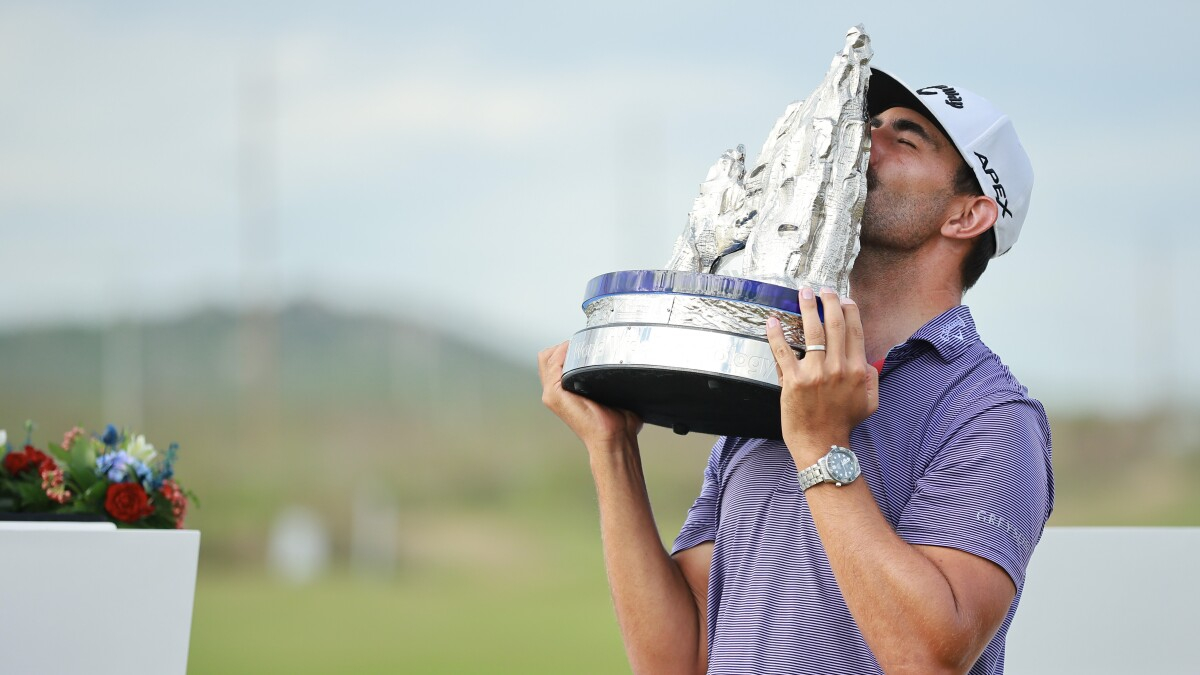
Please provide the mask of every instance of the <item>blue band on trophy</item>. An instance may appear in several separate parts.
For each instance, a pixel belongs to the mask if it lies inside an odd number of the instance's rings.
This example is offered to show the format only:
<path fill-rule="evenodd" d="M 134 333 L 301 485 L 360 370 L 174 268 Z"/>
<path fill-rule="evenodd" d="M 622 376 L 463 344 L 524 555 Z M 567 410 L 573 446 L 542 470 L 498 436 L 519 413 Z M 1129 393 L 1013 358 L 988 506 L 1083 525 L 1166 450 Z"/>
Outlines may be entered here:
<path fill-rule="evenodd" d="M 799 307 L 796 289 L 755 280 L 706 273 L 669 270 L 627 270 L 607 273 L 594 278 L 586 285 L 584 306 L 598 297 L 631 293 L 669 293 L 710 297 L 755 304 L 792 313 L 799 314 Z"/>

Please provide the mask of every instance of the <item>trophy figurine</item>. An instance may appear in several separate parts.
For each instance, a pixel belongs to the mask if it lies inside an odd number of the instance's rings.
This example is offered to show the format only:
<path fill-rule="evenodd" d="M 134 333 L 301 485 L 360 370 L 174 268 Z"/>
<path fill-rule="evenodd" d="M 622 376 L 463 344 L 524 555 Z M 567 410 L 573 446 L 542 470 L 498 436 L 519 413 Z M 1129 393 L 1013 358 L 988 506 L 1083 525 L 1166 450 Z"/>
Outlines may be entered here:
<path fill-rule="evenodd" d="M 563 387 L 604 404 L 633 411 L 646 422 L 686 432 L 780 439 L 779 386 L 774 357 L 766 338 L 766 320 L 778 317 L 790 346 L 802 357 L 805 344 L 796 291 L 803 286 L 830 287 L 847 296 L 866 195 L 870 137 L 866 101 L 871 50 L 869 37 L 858 27 L 851 29 L 820 86 L 807 99 L 789 105 L 768 136 L 753 168 L 747 176 L 744 147 L 726 151 L 708 172 L 666 269 L 611 272 L 590 280 L 585 292 L 586 327 L 572 337 L 564 366 Z"/>

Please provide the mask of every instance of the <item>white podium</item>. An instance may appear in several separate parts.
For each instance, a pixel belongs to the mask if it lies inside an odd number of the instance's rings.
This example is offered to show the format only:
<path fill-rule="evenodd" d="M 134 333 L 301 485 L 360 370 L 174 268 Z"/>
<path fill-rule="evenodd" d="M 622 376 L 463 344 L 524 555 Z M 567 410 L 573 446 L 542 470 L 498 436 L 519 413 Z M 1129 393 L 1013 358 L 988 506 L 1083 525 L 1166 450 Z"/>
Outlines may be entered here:
<path fill-rule="evenodd" d="M 1140 674 L 1167 675 L 1200 673 L 1200 659 L 1196 654 L 1197 632 L 1200 628 L 1200 527 L 1071 528 L 1047 527 L 1029 565 L 1023 597 L 1007 637 L 1005 671 L 1017 675 L 1117 675 Z"/>
<path fill-rule="evenodd" d="M 18 675 L 42 673 L 133 674 L 161 675 L 186 673 L 200 537 L 196 530 L 115 530 L 110 524 L 0 523 L 0 672 Z"/>

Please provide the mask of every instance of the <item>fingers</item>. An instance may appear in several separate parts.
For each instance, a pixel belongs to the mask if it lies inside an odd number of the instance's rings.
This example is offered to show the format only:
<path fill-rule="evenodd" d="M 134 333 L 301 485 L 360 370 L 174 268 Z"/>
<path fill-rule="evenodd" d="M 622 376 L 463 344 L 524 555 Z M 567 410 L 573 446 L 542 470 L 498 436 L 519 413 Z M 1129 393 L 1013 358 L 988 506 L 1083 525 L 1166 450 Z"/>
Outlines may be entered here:
<path fill-rule="evenodd" d="M 826 348 L 826 359 L 835 363 L 841 363 L 846 351 L 845 319 L 837 292 L 827 287 L 821 289 L 821 297 L 824 313 L 824 319 L 823 324 Z"/>
<path fill-rule="evenodd" d="M 866 370 L 867 379 L 866 390 L 867 397 L 866 408 L 866 416 L 870 416 L 878 409 L 879 399 L 879 373 L 874 367 L 868 366 Z"/>
<path fill-rule="evenodd" d="M 840 303 L 845 325 L 845 355 L 847 371 L 853 377 L 864 382 L 866 395 L 866 406 L 865 411 L 867 416 L 874 413 L 878 406 L 878 371 L 867 362 L 865 351 L 865 340 L 859 308 L 851 298 L 843 298 Z"/>
<path fill-rule="evenodd" d="M 799 304 L 806 345 L 826 345 L 826 335 L 819 316 L 816 297 L 812 289 L 806 287 L 801 289 L 799 296 Z M 824 359 L 824 353 L 820 351 L 806 351 L 805 359 L 816 357 Z"/>
<path fill-rule="evenodd" d="M 798 367 L 798 361 L 794 352 L 784 336 L 779 320 L 774 316 L 767 318 L 767 338 L 776 361 L 777 371 L 781 385 L 785 378 L 793 375 Z"/>
<path fill-rule="evenodd" d="M 557 345 L 545 349 L 538 353 L 539 369 L 539 374 L 544 390 L 553 387 L 556 383 L 560 385 L 562 377 L 568 343 L 565 341 Z"/>
<path fill-rule="evenodd" d="M 848 363 L 855 363 L 866 362 L 864 330 L 862 326 L 861 317 L 857 304 L 849 298 L 843 298 L 841 302 L 841 308 L 844 318 L 846 335 L 845 340 L 845 356 Z"/>

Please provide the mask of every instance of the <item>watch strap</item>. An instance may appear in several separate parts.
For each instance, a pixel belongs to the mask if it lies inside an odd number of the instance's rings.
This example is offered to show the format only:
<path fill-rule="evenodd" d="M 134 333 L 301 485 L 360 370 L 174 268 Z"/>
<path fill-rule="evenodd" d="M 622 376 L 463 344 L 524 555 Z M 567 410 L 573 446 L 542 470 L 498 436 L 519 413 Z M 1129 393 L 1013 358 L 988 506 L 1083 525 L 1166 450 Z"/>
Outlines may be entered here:
<path fill-rule="evenodd" d="M 823 457 L 817 463 L 799 472 L 798 476 L 798 480 L 801 490 L 804 491 L 818 484 L 831 480 L 823 465 Z"/>
<path fill-rule="evenodd" d="M 798 482 L 803 492 L 819 483 L 831 482 L 840 487 L 857 479 L 861 473 L 856 456 L 849 448 L 833 445 L 828 453 L 811 466 L 798 473 Z M 848 454 L 852 462 L 853 475 L 846 479 L 838 480 L 829 469 L 829 458 L 835 453 Z"/>

